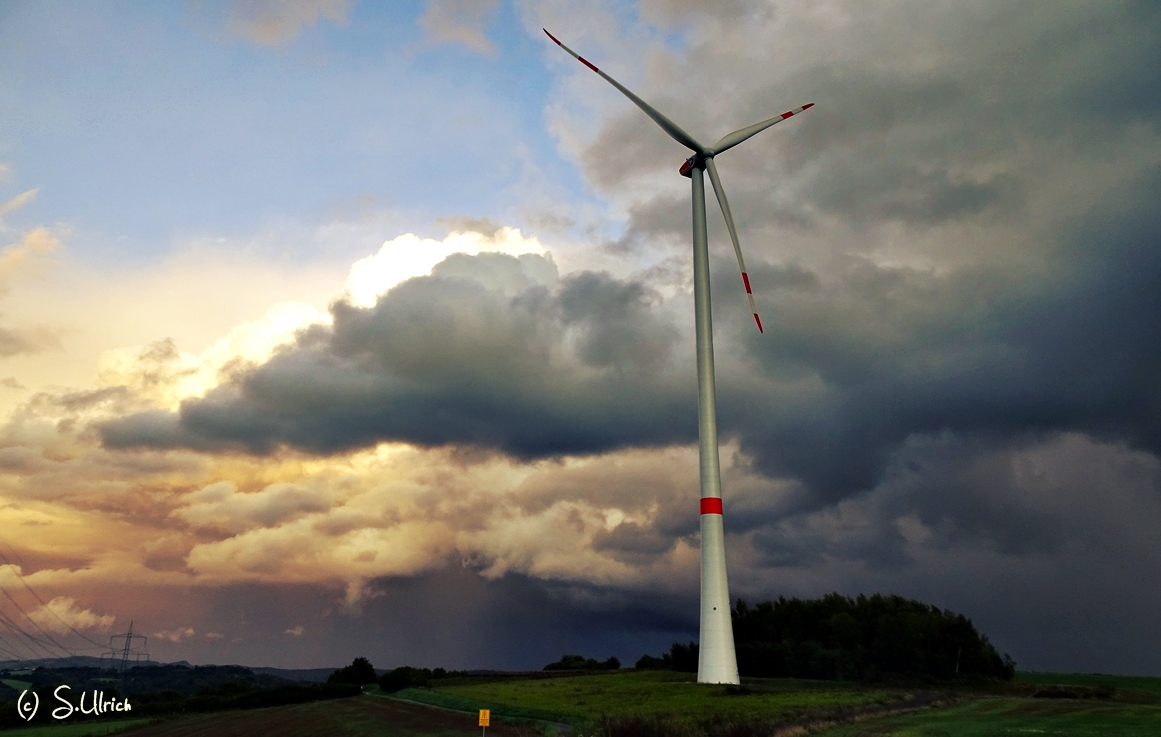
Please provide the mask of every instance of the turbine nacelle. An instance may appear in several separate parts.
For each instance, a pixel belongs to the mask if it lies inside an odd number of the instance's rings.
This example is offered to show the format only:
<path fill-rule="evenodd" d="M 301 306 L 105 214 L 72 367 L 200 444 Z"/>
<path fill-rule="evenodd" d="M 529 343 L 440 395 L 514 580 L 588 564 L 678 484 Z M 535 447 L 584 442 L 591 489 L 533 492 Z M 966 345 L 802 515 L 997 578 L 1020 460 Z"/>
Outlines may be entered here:
<path fill-rule="evenodd" d="M 695 168 L 704 168 L 704 163 L 699 160 L 699 156 L 695 154 L 685 161 L 679 169 L 679 173 L 686 178 L 692 178 L 692 170 Z"/>

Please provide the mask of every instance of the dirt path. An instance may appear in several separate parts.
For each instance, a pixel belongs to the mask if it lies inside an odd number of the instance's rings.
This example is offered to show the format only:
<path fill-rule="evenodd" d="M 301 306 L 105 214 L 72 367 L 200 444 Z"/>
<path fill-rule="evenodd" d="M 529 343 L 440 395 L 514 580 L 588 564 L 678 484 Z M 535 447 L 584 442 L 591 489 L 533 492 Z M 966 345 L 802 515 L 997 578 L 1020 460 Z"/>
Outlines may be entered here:
<path fill-rule="evenodd" d="M 481 735 L 475 715 L 465 715 L 368 696 L 362 696 L 280 707 L 226 712 L 186 717 L 121 732 L 126 737 L 251 737 L 258 735 L 276 735 L 280 737 L 443 737 Z M 498 723 L 487 729 L 488 737 L 518 737 L 536 732 Z"/>

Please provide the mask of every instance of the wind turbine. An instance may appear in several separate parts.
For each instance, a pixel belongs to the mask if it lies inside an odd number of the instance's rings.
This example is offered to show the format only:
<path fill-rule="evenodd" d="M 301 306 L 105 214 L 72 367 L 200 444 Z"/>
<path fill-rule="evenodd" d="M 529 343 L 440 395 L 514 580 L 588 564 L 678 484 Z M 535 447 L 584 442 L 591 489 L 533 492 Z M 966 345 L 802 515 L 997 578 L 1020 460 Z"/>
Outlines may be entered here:
<path fill-rule="evenodd" d="M 734 248 L 749 303 L 757 328 L 763 332 L 731 211 L 714 162 L 714 157 L 766 129 L 811 107 L 812 103 L 728 134 L 711 146 L 702 145 L 668 118 L 543 29 L 550 39 L 625 95 L 675 140 L 694 152 L 680 167 L 679 173 L 692 181 L 692 199 L 695 323 L 699 408 L 700 517 L 701 541 L 701 597 L 698 683 L 739 684 L 739 678 L 732 630 L 725 558 L 716 416 L 709 271 L 703 169 L 708 172 Z"/>

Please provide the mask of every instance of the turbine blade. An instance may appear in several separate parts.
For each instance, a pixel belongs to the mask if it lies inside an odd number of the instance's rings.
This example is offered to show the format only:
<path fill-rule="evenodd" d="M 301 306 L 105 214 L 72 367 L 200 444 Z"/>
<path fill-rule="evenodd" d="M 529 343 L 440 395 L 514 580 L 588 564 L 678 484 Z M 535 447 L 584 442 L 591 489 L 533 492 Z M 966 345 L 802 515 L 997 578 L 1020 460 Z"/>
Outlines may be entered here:
<path fill-rule="evenodd" d="M 612 85 L 633 102 L 651 118 L 669 135 L 675 140 L 696 153 L 705 153 L 704 147 L 672 121 L 594 65 L 565 45 L 545 29 L 542 29 L 552 41 Z"/>
<path fill-rule="evenodd" d="M 750 137 L 786 119 L 811 108 L 815 103 L 809 103 L 797 109 L 786 112 L 778 116 L 728 134 L 718 141 L 710 150 L 713 155 L 721 153 L 739 144 Z"/>
<path fill-rule="evenodd" d="M 732 243 L 734 248 L 750 307 L 760 333 L 764 332 L 752 292 L 750 283 L 731 210 L 713 159 L 708 157 L 705 162 L 707 171 L 723 214 Z"/>

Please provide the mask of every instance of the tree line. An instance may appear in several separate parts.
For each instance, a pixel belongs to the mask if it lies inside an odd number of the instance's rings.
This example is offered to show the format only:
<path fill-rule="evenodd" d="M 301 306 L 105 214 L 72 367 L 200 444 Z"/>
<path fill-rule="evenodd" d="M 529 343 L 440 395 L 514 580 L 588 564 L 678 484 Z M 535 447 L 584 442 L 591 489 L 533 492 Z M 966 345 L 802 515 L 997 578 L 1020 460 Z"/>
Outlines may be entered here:
<path fill-rule="evenodd" d="M 818 599 L 781 598 L 750 606 L 739 598 L 731 613 L 740 676 L 827 679 L 876 680 L 885 675 L 922 676 L 938 678 L 977 677 L 1010 680 L 1015 673 L 1015 663 L 1007 654 L 1001 656 L 985 635 L 981 634 L 966 616 L 898 596 L 862 595 L 852 598 L 833 593 Z M 669 652 L 659 657 L 644 655 L 635 667 L 697 672 L 698 644 L 674 642 Z"/>

